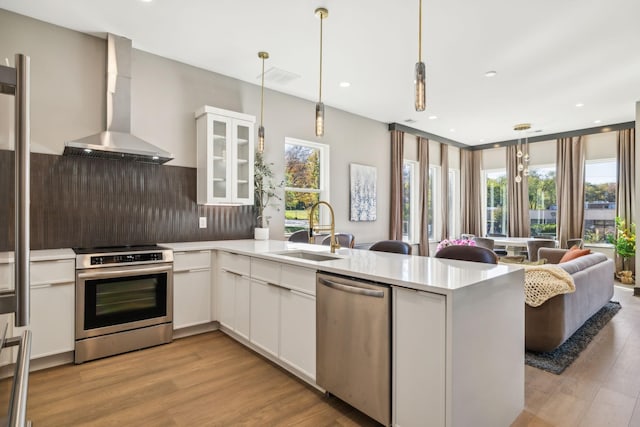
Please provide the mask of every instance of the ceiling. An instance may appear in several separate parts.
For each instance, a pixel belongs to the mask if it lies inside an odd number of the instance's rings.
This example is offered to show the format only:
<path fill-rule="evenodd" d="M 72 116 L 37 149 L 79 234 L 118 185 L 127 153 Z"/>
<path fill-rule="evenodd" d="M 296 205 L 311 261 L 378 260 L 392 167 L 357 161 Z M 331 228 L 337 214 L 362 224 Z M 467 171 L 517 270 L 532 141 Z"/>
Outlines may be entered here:
<path fill-rule="evenodd" d="M 74 30 L 102 36 L 107 32 L 131 38 L 135 48 L 259 85 L 261 66 L 257 51 L 269 51 L 266 70 L 274 68 L 300 76 L 284 84 L 267 78 L 267 88 L 315 101 L 318 97 L 319 19 L 313 14 L 316 7 L 326 7 L 330 13 L 324 24 L 323 102 L 329 106 L 387 123 L 395 122 L 470 145 L 480 145 L 519 137 L 512 126 L 524 122 L 533 123 L 529 135 L 536 136 L 635 120 L 635 103 L 640 100 L 640 0 L 583 1 L 579 0 L 483 0 L 423 0 L 423 58 L 427 67 L 427 110 L 417 113 L 413 106 L 413 72 L 418 53 L 418 0 L 314 0 L 155 0 L 147 3 L 140 0 L 0 0 L 0 7 Z M 493 78 L 484 76 L 490 69 L 498 72 Z M 352 84 L 347 89 L 338 86 L 343 80 Z"/>

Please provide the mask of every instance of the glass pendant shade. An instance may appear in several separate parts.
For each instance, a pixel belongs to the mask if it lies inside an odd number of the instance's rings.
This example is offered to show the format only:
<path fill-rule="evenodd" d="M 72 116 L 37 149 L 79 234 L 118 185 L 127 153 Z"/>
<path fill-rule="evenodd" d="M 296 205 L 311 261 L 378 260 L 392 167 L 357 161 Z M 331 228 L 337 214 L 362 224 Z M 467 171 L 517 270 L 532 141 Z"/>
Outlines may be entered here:
<path fill-rule="evenodd" d="M 415 107 L 416 111 L 424 111 L 426 107 L 426 73 L 425 66 L 424 62 L 417 62 L 415 68 Z"/>
<path fill-rule="evenodd" d="M 523 172 L 523 174 L 525 177 L 529 176 L 529 169 L 527 168 L 525 168 Z"/>
<path fill-rule="evenodd" d="M 324 105 L 321 101 L 316 104 L 315 127 L 315 135 L 319 137 L 324 135 Z"/>
<path fill-rule="evenodd" d="M 530 156 L 528 153 L 524 155 L 524 160 L 525 162 L 529 162 L 530 158 Z"/>
<path fill-rule="evenodd" d="M 264 144 L 265 138 L 264 133 L 264 127 L 261 125 L 260 124 L 258 131 L 258 150 L 260 153 L 264 152 Z"/>
<path fill-rule="evenodd" d="M 519 149 L 516 154 L 516 155 L 518 158 L 522 158 L 523 157 L 523 153 L 522 150 Z"/>
<path fill-rule="evenodd" d="M 522 181 L 522 177 L 520 175 L 516 175 L 515 180 L 516 183 L 520 183 Z"/>
<path fill-rule="evenodd" d="M 518 171 L 522 171 L 524 168 L 523 164 L 519 163 L 517 167 Z"/>

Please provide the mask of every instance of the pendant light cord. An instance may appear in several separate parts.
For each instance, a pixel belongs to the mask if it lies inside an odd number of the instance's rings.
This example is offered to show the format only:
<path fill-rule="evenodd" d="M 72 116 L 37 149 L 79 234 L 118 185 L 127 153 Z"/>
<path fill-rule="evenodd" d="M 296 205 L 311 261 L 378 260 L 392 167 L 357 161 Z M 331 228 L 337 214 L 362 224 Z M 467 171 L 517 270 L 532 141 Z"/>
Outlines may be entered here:
<path fill-rule="evenodd" d="M 322 72 L 323 50 L 323 16 L 321 13 L 320 18 L 320 71 L 319 94 L 319 102 L 322 102 Z"/>
<path fill-rule="evenodd" d="M 262 71 L 261 92 L 261 115 L 260 126 L 263 126 L 263 115 L 264 95 L 264 73 L 265 59 L 266 58 L 262 57 Z"/>
<path fill-rule="evenodd" d="M 419 57 L 418 62 L 422 62 L 422 50 L 421 46 L 422 38 L 422 0 L 420 0 L 419 3 Z"/>

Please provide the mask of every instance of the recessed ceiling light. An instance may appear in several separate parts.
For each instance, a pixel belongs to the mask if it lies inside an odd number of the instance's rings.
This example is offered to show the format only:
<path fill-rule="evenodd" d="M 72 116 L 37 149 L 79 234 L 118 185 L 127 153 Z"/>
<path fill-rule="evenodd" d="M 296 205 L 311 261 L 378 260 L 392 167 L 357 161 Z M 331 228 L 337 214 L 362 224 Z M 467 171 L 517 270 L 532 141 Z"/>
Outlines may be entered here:
<path fill-rule="evenodd" d="M 455 132 L 456 131 L 453 127 L 452 129 L 451 127 L 450 132 Z"/>
<path fill-rule="evenodd" d="M 141 2 L 150 3 L 154 0 L 140 0 Z"/>
<path fill-rule="evenodd" d="M 350 87 L 350 82 L 342 81 L 344 82 L 340 82 L 339 85 L 340 87 L 345 88 Z"/>
<path fill-rule="evenodd" d="M 484 139 L 480 139 L 479 142 L 481 142 L 481 143 L 485 141 Z"/>
<path fill-rule="evenodd" d="M 432 115 L 427 118 L 430 120 L 434 120 L 438 118 L 438 116 L 434 115 Z"/>
<path fill-rule="evenodd" d="M 592 123 L 598 124 L 602 122 L 602 121 L 598 119 L 599 120 L 594 120 L 594 122 Z"/>
<path fill-rule="evenodd" d="M 576 103 L 575 106 L 579 108 L 584 106 L 584 104 L 582 103 Z"/>
<path fill-rule="evenodd" d="M 485 77 L 493 77 L 497 75 L 497 71 L 491 70 L 492 71 L 488 71 L 485 73 Z"/>

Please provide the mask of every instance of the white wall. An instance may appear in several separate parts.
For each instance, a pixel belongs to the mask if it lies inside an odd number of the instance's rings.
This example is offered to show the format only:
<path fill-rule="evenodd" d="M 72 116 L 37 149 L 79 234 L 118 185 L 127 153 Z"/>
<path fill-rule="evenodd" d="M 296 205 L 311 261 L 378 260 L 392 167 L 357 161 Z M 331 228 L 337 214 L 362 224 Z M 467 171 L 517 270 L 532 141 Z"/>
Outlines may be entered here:
<path fill-rule="evenodd" d="M 636 104 L 636 113 L 635 128 L 636 144 L 635 157 L 636 168 L 637 170 L 637 165 L 640 165 L 640 151 L 637 143 L 640 133 L 640 100 Z M 633 213 L 637 216 L 640 211 L 640 174 L 636 171 L 635 186 L 636 192 L 635 196 L 636 200 L 635 212 Z M 640 248 L 636 244 L 636 255 L 635 259 L 636 265 L 636 272 L 640 271 Z M 635 295 L 640 295 L 640 285 L 636 279 L 635 289 Z M 636 218 L 636 225 L 640 222 Z"/>
<path fill-rule="evenodd" d="M 328 107 L 326 111 L 325 137 L 316 139 L 314 132 L 315 103 L 267 89 L 265 95 L 266 160 L 274 163 L 277 176 L 282 179 L 284 160 L 284 137 L 290 137 L 329 144 L 331 157 L 330 198 L 336 212 L 336 230 L 355 234 L 357 242 L 368 242 L 388 238 L 389 218 L 390 135 L 385 124 Z M 0 9 L 0 58 L 12 57 L 16 53 L 25 53 L 31 57 L 32 74 L 31 115 L 32 151 L 50 154 L 62 154 L 65 141 L 99 132 L 105 128 L 105 72 L 106 40 L 55 26 Z M 259 116 L 261 87 L 134 49 L 132 55 L 132 133 L 174 154 L 175 159 L 167 165 L 196 167 L 196 144 L 194 110 L 205 104 Z M 373 222 L 349 222 L 349 166 L 351 162 L 375 166 L 378 174 L 377 220 Z M 0 97 L 0 149 L 10 148 L 13 140 L 13 97 Z M 271 238 L 283 238 L 284 214 L 272 211 Z M 261 65 L 256 56 L 256 74 Z"/>

